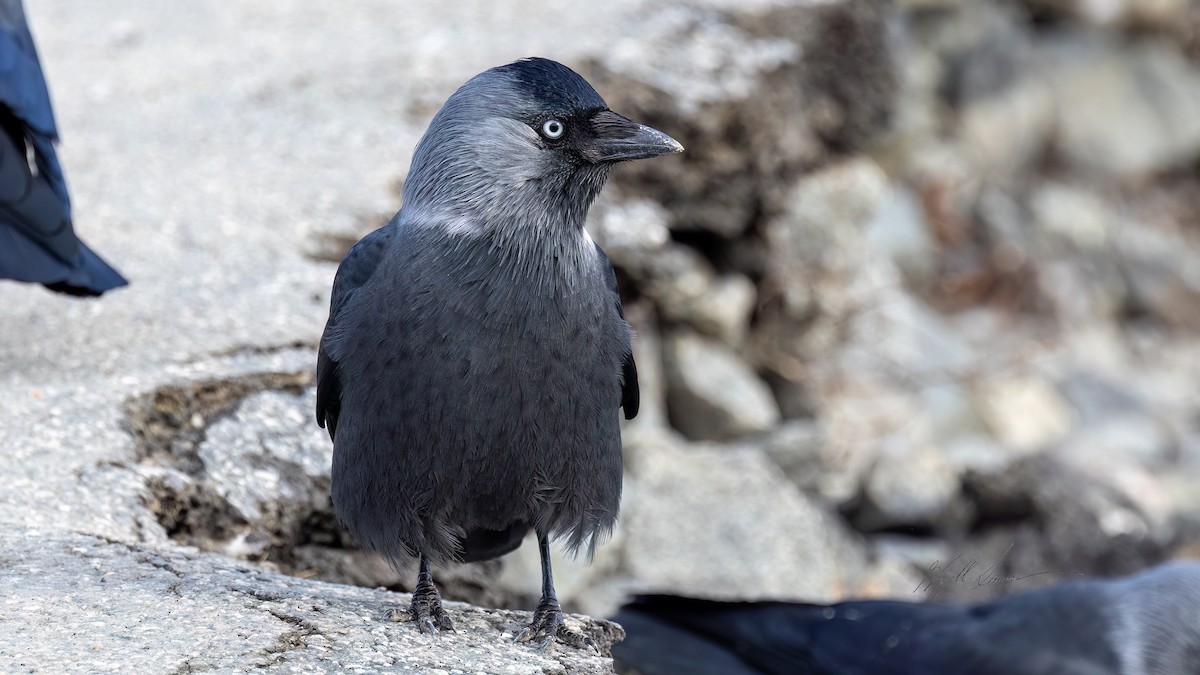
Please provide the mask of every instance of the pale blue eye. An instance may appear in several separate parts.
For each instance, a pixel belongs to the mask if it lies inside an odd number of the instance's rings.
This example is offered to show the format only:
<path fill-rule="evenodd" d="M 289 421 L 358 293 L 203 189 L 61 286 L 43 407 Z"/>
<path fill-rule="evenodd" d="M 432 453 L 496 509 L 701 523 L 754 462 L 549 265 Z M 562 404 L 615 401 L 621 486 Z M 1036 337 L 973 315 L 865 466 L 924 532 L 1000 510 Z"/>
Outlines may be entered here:
<path fill-rule="evenodd" d="M 564 123 L 556 119 L 550 119 L 543 123 L 541 130 L 543 135 L 547 138 L 552 140 L 560 138 L 565 132 L 565 127 Z"/>

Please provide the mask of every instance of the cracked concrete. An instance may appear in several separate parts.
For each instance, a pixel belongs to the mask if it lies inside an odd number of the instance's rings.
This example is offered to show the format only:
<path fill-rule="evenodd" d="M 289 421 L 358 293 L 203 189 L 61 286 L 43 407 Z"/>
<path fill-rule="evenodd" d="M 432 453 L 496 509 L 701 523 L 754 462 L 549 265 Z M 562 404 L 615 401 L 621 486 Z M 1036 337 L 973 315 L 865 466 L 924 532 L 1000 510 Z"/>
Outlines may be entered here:
<path fill-rule="evenodd" d="M 459 631 L 434 637 L 418 633 L 405 624 L 383 620 L 388 609 L 408 604 L 408 596 L 375 590 L 315 582 L 272 573 L 224 557 L 181 548 L 157 550 L 97 536 L 8 526 L 0 531 L 0 599 L 0 636 L 0 661 L 8 669 L 36 672 L 178 672 L 266 670 L 276 672 L 371 672 L 427 673 L 432 669 L 470 673 L 602 673 L 611 671 L 611 661 L 600 653 L 555 647 L 544 653 L 506 643 L 528 618 L 525 613 L 485 610 L 450 601 L 447 605 Z M 604 646 L 621 636 L 619 626 L 575 615 L 569 621 Z"/>

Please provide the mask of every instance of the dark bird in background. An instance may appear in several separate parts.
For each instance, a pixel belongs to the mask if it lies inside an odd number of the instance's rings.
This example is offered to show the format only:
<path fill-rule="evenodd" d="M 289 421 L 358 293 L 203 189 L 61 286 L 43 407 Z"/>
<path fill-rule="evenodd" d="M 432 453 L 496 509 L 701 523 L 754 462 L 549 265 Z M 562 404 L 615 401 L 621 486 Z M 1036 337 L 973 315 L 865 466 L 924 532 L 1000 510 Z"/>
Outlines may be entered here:
<path fill-rule="evenodd" d="M 58 134 L 45 81 L 20 0 L 0 0 L 0 278 L 39 283 L 52 290 L 76 296 L 96 296 L 128 282 L 81 242 L 75 235 L 66 183 L 54 147 Z M 32 167 L 28 157 L 30 148 L 34 159 Z"/>
<path fill-rule="evenodd" d="M 719 602 L 668 596 L 642 596 L 629 603 L 613 618 L 626 629 L 626 640 L 612 648 L 619 672 L 643 675 L 761 675 L 766 674 L 809 675 L 1179 675 L 1200 673 L 1200 563 L 1173 563 L 1124 579 L 1071 581 L 968 606 L 877 600 L 818 605 L 779 602 Z"/>
<path fill-rule="evenodd" d="M 453 628 L 431 578 L 430 563 L 490 560 L 516 549 L 530 529 L 537 533 L 543 574 L 541 602 L 521 639 L 547 644 L 556 637 L 575 645 L 584 639 L 565 628 L 553 584 L 549 555 L 550 538 L 563 539 L 570 550 L 591 549 L 612 528 L 618 512 L 622 475 L 619 407 L 631 419 L 638 408 L 637 376 L 613 270 L 606 256 L 583 229 L 586 214 L 615 163 L 679 152 L 683 147 L 667 135 L 617 115 L 582 77 L 557 62 L 534 58 L 491 69 L 471 79 L 447 100 L 418 144 L 403 191 L 404 205 L 389 224 L 363 238 L 347 253 L 334 280 L 330 316 L 319 348 L 316 417 L 334 441 L 332 492 L 338 517 L 365 548 L 379 552 L 397 564 L 418 557 L 420 571 L 409 612 L 424 632 Z"/>

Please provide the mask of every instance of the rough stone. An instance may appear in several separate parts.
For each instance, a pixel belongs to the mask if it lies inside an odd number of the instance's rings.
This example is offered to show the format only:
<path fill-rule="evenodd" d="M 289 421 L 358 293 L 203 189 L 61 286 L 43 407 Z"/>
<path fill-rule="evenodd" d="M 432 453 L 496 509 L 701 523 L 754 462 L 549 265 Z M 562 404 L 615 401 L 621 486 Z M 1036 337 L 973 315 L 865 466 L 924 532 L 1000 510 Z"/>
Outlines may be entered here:
<path fill-rule="evenodd" d="M 1095 422 L 1075 433 L 1063 442 L 1058 456 L 1081 465 L 1096 463 L 1112 466 L 1108 463 L 1127 464 L 1151 470 L 1161 471 L 1169 467 L 1174 458 L 1173 442 L 1162 424 L 1147 414 L 1126 414 Z"/>
<path fill-rule="evenodd" d="M 1101 173 L 1116 176 L 1139 177 L 1192 161 L 1200 154 L 1200 70 L 1172 48 L 1151 43 L 1138 43 L 1121 52 L 1090 45 L 1069 49 L 1051 72 L 1057 118 L 1056 145 L 1063 158 L 1081 173 Z"/>
<path fill-rule="evenodd" d="M 746 443 L 740 447 L 758 448 L 777 465 L 791 481 L 808 494 L 820 495 L 819 483 L 837 473 L 840 468 L 827 461 L 824 452 L 826 442 L 825 433 L 814 420 L 787 420 L 767 436 Z"/>
<path fill-rule="evenodd" d="M 304 580 L 263 571 L 225 557 L 177 548 L 153 548 L 95 536 L 3 525 L 0 534 L 6 564 L 0 569 L 0 593 L 6 600 L 0 616 L 0 659 L 13 668 L 54 672 L 163 672 L 226 671 L 323 672 L 373 670 L 425 674 L 437 668 L 455 672 L 524 673 L 612 673 L 607 649 L 624 635 L 618 625 L 574 615 L 567 622 L 596 641 L 600 651 L 557 646 L 546 652 L 512 644 L 513 637 L 531 618 L 530 613 L 486 610 L 448 601 L 447 607 L 458 631 L 432 636 L 421 634 L 412 624 L 385 619 L 389 610 L 407 607 L 408 595 Z"/>
<path fill-rule="evenodd" d="M 959 490 L 959 478 L 954 468 L 944 457 L 940 449 L 926 444 L 915 444 L 906 438 L 892 438 L 883 443 L 877 460 L 867 477 L 863 490 L 863 503 L 855 520 L 856 528 L 862 531 L 870 531 L 902 527 L 918 527 L 932 529 L 939 524 Z"/>
<path fill-rule="evenodd" d="M 1078 187 L 1055 183 L 1048 183 L 1038 187 L 1029 198 L 1033 217 L 1040 233 L 1078 247 L 1091 248 L 1102 246 L 1108 242 L 1114 219 L 1112 208 L 1093 192 Z"/>
<path fill-rule="evenodd" d="M 744 341 L 756 301 L 756 285 L 743 275 L 734 272 L 718 275 L 703 255 L 692 248 L 678 243 L 671 243 L 651 251 L 645 251 L 625 269 L 655 303 L 662 318 L 669 322 L 686 324 L 731 346 L 738 346 Z"/>
<path fill-rule="evenodd" d="M 944 442 L 943 458 L 951 464 L 960 475 L 969 472 L 984 473 L 994 473 L 1002 470 L 1010 463 L 1022 457 L 1024 453 L 1010 449 L 996 440 L 989 434 L 980 433 L 957 436 Z"/>
<path fill-rule="evenodd" d="M 234 415 L 207 427 L 204 441 L 197 448 L 197 456 L 203 467 L 203 486 L 226 504 L 231 518 L 246 523 L 228 544 L 238 547 L 237 557 L 262 559 L 273 545 L 289 544 L 307 534 L 313 514 L 323 514 L 328 521 L 332 515 L 329 493 L 332 446 L 324 432 L 313 424 L 310 411 L 314 408 L 315 391 L 311 389 L 302 397 L 276 392 L 258 394 L 243 401 Z M 292 542 L 279 542 L 280 535 L 292 537 Z"/>
<path fill-rule="evenodd" d="M 887 177 L 876 164 L 867 159 L 854 159 L 828 167 L 799 179 L 786 197 L 786 210 L 767 225 L 766 236 L 771 258 L 771 273 L 775 283 L 785 289 L 784 303 L 791 315 L 802 316 L 811 311 L 807 300 L 817 295 L 810 290 L 813 285 L 827 276 L 840 283 L 864 265 L 864 229 L 876 214 L 886 197 L 889 185 Z"/>
<path fill-rule="evenodd" d="M 995 523 L 974 540 L 974 545 L 959 548 L 964 560 L 980 560 L 984 567 L 993 564 L 998 581 L 986 592 L 997 594 L 1081 575 L 1110 576 L 1124 574 L 1161 562 L 1167 554 L 1167 541 L 1152 519 L 1119 490 L 1050 457 L 1030 457 L 999 473 L 968 474 L 963 487 L 975 506 L 978 521 Z M 971 590 L 946 588 L 951 598 Z"/>
<path fill-rule="evenodd" d="M 636 453 L 637 461 L 631 464 L 625 507 L 625 568 L 642 591 L 657 591 L 725 598 L 786 598 L 818 600 L 835 598 L 843 588 L 853 587 L 866 567 L 865 551 L 831 516 L 797 490 L 768 459 L 758 452 L 733 449 L 689 449 L 669 434 L 659 434 Z"/>
<path fill-rule="evenodd" d="M 1200 266 L 1195 262 L 1200 254 L 1200 245 L 1184 237 L 1144 228 L 1123 228 L 1117 238 L 1117 247 L 1121 252 L 1124 271 L 1129 280 L 1131 305 L 1135 308 L 1148 312 L 1170 324 L 1194 331 L 1200 330 Z"/>
<path fill-rule="evenodd" d="M 1055 98 L 1048 82 L 1038 77 L 1026 77 L 991 96 L 972 99 L 965 104 L 958 119 L 958 136 L 971 163 L 982 178 L 993 180 L 1008 180 L 1038 160 L 1055 129 L 1056 117 Z"/>
<path fill-rule="evenodd" d="M 1065 437 L 1073 426 L 1072 411 L 1068 403 L 1044 380 L 1031 376 L 998 376 L 980 383 L 978 390 L 980 412 L 1000 441 L 1017 450 L 1032 452 L 1043 449 Z"/>
<path fill-rule="evenodd" d="M 718 338 L 730 346 L 739 346 L 744 342 L 756 303 L 756 287 L 750 280 L 741 274 L 729 273 L 716 279 L 712 285 L 708 301 L 689 311 L 687 317 L 688 322 L 702 332 Z"/>
<path fill-rule="evenodd" d="M 767 431 L 780 420 L 779 409 L 768 386 L 733 351 L 719 343 L 692 333 L 680 331 L 666 337 L 664 348 L 664 364 L 668 389 L 668 404 L 672 424 L 689 437 L 698 440 L 721 440 Z"/>
<path fill-rule="evenodd" d="M 704 302 L 709 291 L 715 274 L 712 266 L 700 252 L 682 244 L 672 243 L 657 250 L 654 255 L 643 259 L 644 264 L 626 269 L 628 273 L 638 281 L 644 292 L 660 308 L 681 308 L 672 311 L 680 311 L 684 308 Z"/>
<path fill-rule="evenodd" d="M 1033 6 L 1065 13 L 1084 21 L 1099 26 L 1147 26 L 1163 28 L 1186 20 L 1190 6 L 1188 0 L 1026 0 Z"/>
<path fill-rule="evenodd" d="M 850 378 L 837 374 L 820 384 L 818 417 L 822 420 L 826 442 L 823 450 L 824 462 L 837 470 L 822 474 L 816 480 L 817 493 L 826 501 L 840 506 L 853 503 L 861 495 L 862 484 L 875 459 L 875 453 L 881 441 L 908 428 L 921 415 L 916 400 L 906 392 L 874 374 L 865 374 L 861 377 Z"/>
<path fill-rule="evenodd" d="M 604 250 L 614 265 L 635 274 L 642 273 L 652 267 L 658 251 L 670 241 L 670 233 L 668 227 L 669 215 L 663 207 L 656 202 L 645 199 L 615 201 L 605 191 L 600 197 L 589 213 L 587 228 L 595 240 Z"/>
<path fill-rule="evenodd" d="M 864 243 L 867 248 L 880 257 L 891 260 L 910 279 L 922 282 L 932 279 L 936 262 L 936 244 L 917 195 L 910 190 L 897 186 L 880 206 L 874 218 L 865 226 Z"/>
<path fill-rule="evenodd" d="M 842 2 L 769 2 L 661 10 L 597 57 L 589 71 L 614 94 L 609 104 L 634 109 L 676 137 L 688 148 L 687 156 L 655 166 L 637 166 L 615 178 L 629 194 L 643 194 L 652 188 L 672 211 L 674 229 L 707 231 L 730 239 L 752 226 L 765 202 L 771 209 L 791 178 L 830 152 L 859 148 L 888 125 L 898 85 L 892 53 L 895 41 L 887 24 L 892 12 L 887 3 L 853 0 Z"/>
<path fill-rule="evenodd" d="M 670 320 L 686 323 L 700 332 L 717 338 L 729 346 L 737 347 L 743 342 L 749 327 L 749 319 L 755 307 L 756 293 L 754 283 L 740 274 L 732 273 L 711 280 L 702 294 L 690 297 L 678 304 L 664 304 L 662 310 L 664 317 Z"/>

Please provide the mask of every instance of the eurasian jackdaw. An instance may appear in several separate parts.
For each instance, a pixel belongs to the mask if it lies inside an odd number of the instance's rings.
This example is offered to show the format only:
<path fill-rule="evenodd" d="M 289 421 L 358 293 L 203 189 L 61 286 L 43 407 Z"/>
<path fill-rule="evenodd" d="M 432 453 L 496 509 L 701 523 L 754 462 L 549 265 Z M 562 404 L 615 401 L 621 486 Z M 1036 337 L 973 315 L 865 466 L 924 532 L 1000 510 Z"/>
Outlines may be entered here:
<path fill-rule="evenodd" d="M 94 296 L 127 283 L 124 278 L 82 243 L 74 234 L 69 198 L 62 170 L 54 147 L 58 134 L 45 81 L 20 0 L 0 0 L 0 174 L 0 278 L 40 283 L 53 290 L 71 295 Z M 35 163 L 32 167 L 27 158 L 27 145 L 32 148 Z"/>
<path fill-rule="evenodd" d="M 453 628 L 431 578 L 430 563 L 489 560 L 513 551 L 532 528 L 538 537 L 543 575 L 541 601 L 522 639 L 582 641 L 564 626 L 552 579 L 548 544 L 553 536 L 576 552 L 610 531 L 617 516 L 623 474 L 618 407 L 631 419 L 639 406 L 637 376 L 613 268 L 583 228 L 585 217 L 614 163 L 680 152 L 682 146 L 665 134 L 616 114 L 581 76 L 557 62 L 532 57 L 486 71 L 467 82 L 445 102 L 417 146 L 403 190 L 404 205 L 388 225 L 364 237 L 347 253 L 334 280 L 330 314 L 318 354 L 316 414 L 334 441 L 332 492 L 337 515 L 363 546 L 399 563 L 417 556 L 420 569 L 409 612 L 424 632 Z"/>
<path fill-rule="evenodd" d="M 692 674 L 697 675 L 927 675 L 932 673 L 983 675 L 1188 675 L 1200 672 L 1200 563 L 1169 564 L 1126 579 L 1066 582 L 968 606 L 879 600 L 850 601 L 831 605 L 767 602 L 728 603 L 666 596 L 644 596 L 628 604 L 613 618 L 626 629 L 626 640 L 612 648 L 618 671 L 650 675 Z"/>

